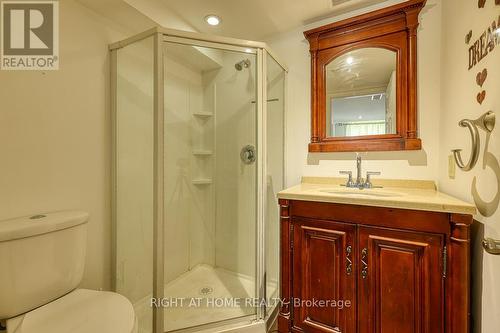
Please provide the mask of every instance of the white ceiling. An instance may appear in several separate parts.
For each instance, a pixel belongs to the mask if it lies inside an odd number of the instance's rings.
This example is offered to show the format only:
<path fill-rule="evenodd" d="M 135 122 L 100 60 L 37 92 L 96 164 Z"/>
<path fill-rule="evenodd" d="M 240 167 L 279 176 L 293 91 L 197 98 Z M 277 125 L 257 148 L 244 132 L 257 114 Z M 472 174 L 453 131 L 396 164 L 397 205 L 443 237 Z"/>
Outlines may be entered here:
<path fill-rule="evenodd" d="M 257 40 L 265 40 L 271 36 L 303 26 L 319 20 L 328 18 L 385 1 L 386 0 L 123 0 L 131 6 L 160 25 L 170 28 L 188 30 L 246 39 Z M 222 17 L 222 23 L 216 27 L 210 26 L 204 21 L 204 17 L 209 14 L 214 14 Z"/>
<path fill-rule="evenodd" d="M 385 92 L 393 71 L 396 71 L 397 54 L 393 51 L 380 48 L 362 48 L 344 54 L 336 58 L 326 66 L 326 76 L 327 90 L 328 94 L 338 97 L 345 96 L 353 96 Z M 347 63 L 348 57 L 352 60 L 351 64 Z"/>

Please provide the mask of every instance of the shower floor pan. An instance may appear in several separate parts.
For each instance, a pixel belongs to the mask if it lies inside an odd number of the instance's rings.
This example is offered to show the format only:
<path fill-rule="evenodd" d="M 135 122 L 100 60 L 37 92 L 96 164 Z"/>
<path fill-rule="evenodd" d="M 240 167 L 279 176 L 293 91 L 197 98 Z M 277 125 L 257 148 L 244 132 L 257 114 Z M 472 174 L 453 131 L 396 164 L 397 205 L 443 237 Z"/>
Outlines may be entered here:
<path fill-rule="evenodd" d="M 173 331 L 222 321 L 255 314 L 256 309 L 252 305 L 247 303 L 246 299 L 252 300 L 255 296 L 255 278 L 202 264 L 197 266 L 165 285 L 165 302 L 164 324 L 165 331 Z M 138 302 L 135 306 L 140 325 L 140 333 L 151 333 L 148 314 L 150 297 Z M 272 285 L 271 290 L 271 294 L 275 293 L 277 285 Z"/>

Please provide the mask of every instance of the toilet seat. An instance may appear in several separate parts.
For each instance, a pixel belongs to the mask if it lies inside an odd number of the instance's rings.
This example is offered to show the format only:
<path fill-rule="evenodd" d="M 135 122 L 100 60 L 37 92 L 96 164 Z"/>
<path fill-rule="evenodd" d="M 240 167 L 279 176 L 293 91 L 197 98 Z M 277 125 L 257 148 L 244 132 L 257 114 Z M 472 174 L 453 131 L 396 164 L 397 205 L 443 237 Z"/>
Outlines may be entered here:
<path fill-rule="evenodd" d="M 137 325 L 135 313 L 132 304 L 123 296 L 118 293 L 80 289 L 77 289 L 62 297 L 41 307 L 17 317 L 7 320 L 7 333 L 124 333 L 133 333 L 137 332 Z"/>

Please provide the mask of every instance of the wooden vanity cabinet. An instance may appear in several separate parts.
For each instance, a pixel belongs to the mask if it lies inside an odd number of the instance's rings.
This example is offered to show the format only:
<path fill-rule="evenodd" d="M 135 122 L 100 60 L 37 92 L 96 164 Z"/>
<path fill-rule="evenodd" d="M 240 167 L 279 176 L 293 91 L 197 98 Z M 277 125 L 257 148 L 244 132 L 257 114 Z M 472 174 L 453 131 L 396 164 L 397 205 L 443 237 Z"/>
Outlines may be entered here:
<path fill-rule="evenodd" d="M 329 221 L 311 220 L 297 218 L 293 220 L 293 232 L 291 245 L 294 254 L 293 259 L 293 280 L 292 295 L 302 303 L 292 305 L 294 324 L 304 332 L 340 332 L 340 326 L 346 331 L 355 332 L 355 325 L 356 311 L 354 306 L 341 309 L 331 304 L 313 305 L 305 303 L 317 300 L 352 300 L 356 299 L 355 251 L 353 246 L 356 240 L 356 229 L 354 225 Z"/>
<path fill-rule="evenodd" d="M 469 252 L 471 215 L 432 212 L 280 199 L 281 213 L 281 296 L 283 300 L 278 319 L 279 332 L 330 333 L 418 333 L 462 333 L 469 332 Z"/>
<path fill-rule="evenodd" d="M 377 332 L 443 332 L 443 309 L 444 305 L 443 278 L 443 249 L 444 243 L 442 235 L 436 234 L 403 231 L 373 227 L 367 227 L 359 226 L 359 232 L 358 245 L 363 253 L 360 260 L 362 264 L 361 271 L 358 277 L 360 333 Z"/>

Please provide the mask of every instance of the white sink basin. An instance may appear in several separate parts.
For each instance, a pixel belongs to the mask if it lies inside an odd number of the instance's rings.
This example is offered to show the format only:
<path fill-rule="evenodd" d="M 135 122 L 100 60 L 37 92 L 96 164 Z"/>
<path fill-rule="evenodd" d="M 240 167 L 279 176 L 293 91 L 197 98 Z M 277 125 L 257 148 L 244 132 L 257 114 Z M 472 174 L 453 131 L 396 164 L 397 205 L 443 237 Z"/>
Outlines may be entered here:
<path fill-rule="evenodd" d="M 346 196 L 377 197 L 382 198 L 401 197 L 405 195 L 402 193 L 393 192 L 380 189 L 366 189 L 342 188 L 338 188 L 334 189 L 331 188 L 327 189 L 321 189 L 318 191 L 335 195 Z"/>

